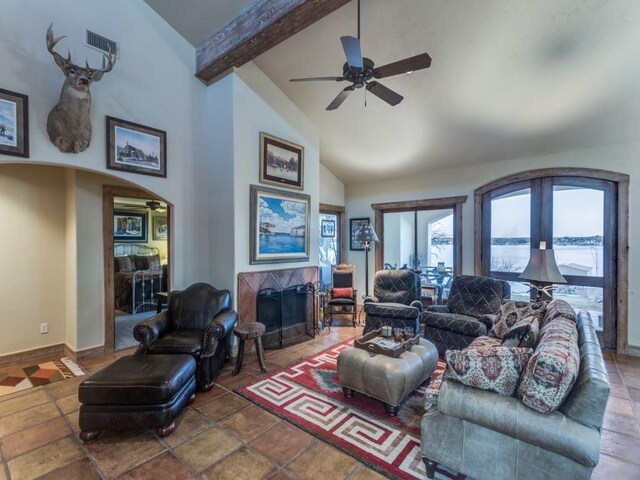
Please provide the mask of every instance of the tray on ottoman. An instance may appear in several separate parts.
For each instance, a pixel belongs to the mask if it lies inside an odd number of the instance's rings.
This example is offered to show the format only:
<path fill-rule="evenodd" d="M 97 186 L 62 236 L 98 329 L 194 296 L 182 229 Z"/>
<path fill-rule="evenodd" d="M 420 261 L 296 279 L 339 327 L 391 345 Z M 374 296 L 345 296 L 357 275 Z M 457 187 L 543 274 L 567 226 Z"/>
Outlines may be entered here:
<path fill-rule="evenodd" d="M 78 396 L 81 405 L 79 413 L 80 438 L 85 441 L 96 438 L 102 429 L 115 430 L 130 430 L 142 428 L 155 428 L 156 433 L 162 437 L 169 435 L 175 428 L 174 420 L 181 410 L 195 398 L 195 375 L 196 365 L 192 355 L 162 355 L 158 354 L 123 357 L 85 380 L 79 385 Z"/>
<path fill-rule="evenodd" d="M 421 335 L 416 335 L 406 340 L 399 342 L 395 342 L 392 337 L 382 337 L 380 328 L 379 330 L 374 330 L 366 334 L 362 337 L 354 341 L 354 347 L 366 350 L 376 354 L 380 354 L 392 357 L 397 357 L 418 343 Z"/>

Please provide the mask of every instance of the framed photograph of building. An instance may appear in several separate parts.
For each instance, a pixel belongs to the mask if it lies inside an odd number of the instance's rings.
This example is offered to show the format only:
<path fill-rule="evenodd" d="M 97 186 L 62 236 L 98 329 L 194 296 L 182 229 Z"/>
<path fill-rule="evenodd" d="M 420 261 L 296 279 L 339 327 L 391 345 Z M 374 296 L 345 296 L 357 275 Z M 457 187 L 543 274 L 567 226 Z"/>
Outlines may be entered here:
<path fill-rule="evenodd" d="M 310 195 L 295 193 L 251 185 L 250 198 L 250 264 L 304 261 L 309 261 L 309 239 Z"/>
<path fill-rule="evenodd" d="M 147 213 L 124 211 L 126 210 L 114 210 L 114 216 L 113 220 L 114 228 L 114 240 L 118 242 L 132 242 L 147 243 Z"/>
<path fill-rule="evenodd" d="M 368 218 L 354 218 L 350 219 L 350 250 L 355 251 L 364 251 L 364 247 L 362 244 L 362 242 L 356 241 L 360 233 L 360 230 L 366 225 L 370 223 L 370 219 Z"/>
<path fill-rule="evenodd" d="M 0 154 L 3 154 L 20 157 L 29 157 L 28 113 L 28 96 L 2 89 L 0 89 Z"/>
<path fill-rule="evenodd" d="M 304 166 L 304 147 L 268 134 L 261 131 L 260 136 L 260 183 L 269 184 L 303 190 Z"/>
<path fill-rule="evenodd" d="M 167 216 L 161 216 L 157 215 L 152 217 L 152 240 L 167 240 L 168 236 L 168 227 Z"/>
<path fill-rule="evenodd" d="M 107 168 L 109 169 L 142 174 L 163 177 L 167 177 L 166 138 L 166 132 L 112 117 L 107 116 Z"/>

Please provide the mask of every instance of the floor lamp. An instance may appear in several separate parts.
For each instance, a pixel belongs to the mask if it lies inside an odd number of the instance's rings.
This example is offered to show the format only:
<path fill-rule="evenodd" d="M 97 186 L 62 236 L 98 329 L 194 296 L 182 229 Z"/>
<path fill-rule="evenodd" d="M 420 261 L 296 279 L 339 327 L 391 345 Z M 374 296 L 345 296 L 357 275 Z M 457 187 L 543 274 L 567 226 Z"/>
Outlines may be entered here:
<path fill-rule="evenodd" d="M 530 283 L 528 284 L 531 288 L 536 290 L 536 301 L 543 301 L 543 294 L 551 297 L 552 284 L 567 283 L 566 279 L 562 275 L 557 265 L 554 254 L 553 249 L 546 249 L 546 241 L 540 241 L 540 249 L 532 248 L 529 261 L 525 269 L 518 278 L 535 282 L 546 284 L 545 286 L 540 286 Z"/>
<path fill-rule="evenodd" d="M 371 248 L 372 242 L 379 242 L 379 239 L 376 233 L 371 224 L 366 224 L 361 228 L 360 233 L 357 237 L 356 240 L 362 243 L 365 251 L 365 297 L 369 297 L 368 285 L 369 287 L 368 266 L 368 254 Z"/>

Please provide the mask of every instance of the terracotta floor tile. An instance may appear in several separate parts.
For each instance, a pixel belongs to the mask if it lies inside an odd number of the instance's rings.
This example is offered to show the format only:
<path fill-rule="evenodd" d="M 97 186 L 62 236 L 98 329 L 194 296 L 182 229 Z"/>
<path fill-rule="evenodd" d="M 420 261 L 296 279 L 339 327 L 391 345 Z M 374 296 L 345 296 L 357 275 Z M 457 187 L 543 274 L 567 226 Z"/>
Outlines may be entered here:
<path fill-rule="evenodd" d="M 0 480 L 6 480 L 5 468 L 5 464 L 4 463 L 0 461 Z"/>
<path fill-rule="evenodd" d="M 603 424 L 603 429 L 605 429 L 614 432 L 632 436 L 640 439 L 640 429 L 634 419 L 634 416 L 630 416 L 614 413 L 607 410 L 604 417 Z"/>
<path fill-rule="evenodd" d="M 255 380 L 255 376 L 249 374 L 243 370 L 236 376 L 229 375 L 218 377 L 217 383 L 222 386 L 229 390 L 232 390 L 239 386 L 241 386 L 254 380 Z"/>
<path fill-rule="evenodd" d="M 17 431 L 22 430 L 55 418 L 60 416 L 56 407 L 50 403 L 46 403 L 9 415 L 0 418 L 0 437 Z"/>
<path fill-rule="evenodd" d="M 294 477 L 284 469 L 281 469 L 276 472 L 273 476 L 269 477 L 269 480 L 292 480 Z"/>
<path fill-rule="evenodd" d="M 385 480 L 386 477 L 371 469 L 363 465 L 359 465 L 353 473 L 348 476 L 349 480 Z"/>
<path fill-rule="evenodd" d="M 47 385 L 44 387 L 46 392 L 55 400 L 61 399 L 77 393 L 80 383 L 88 377 L 88 375 L 84 375 L 82 376 L 76 377 L 62 381 Z"/>
<path fill-rule="evenodd" d="M 88 459 L 84 458 L 84 459 L 77 461 L 66 466 L 51 472 L 39 478 L 38 480 L 100 480 L 101 478 L 94 466 Z"/>
<path fill-rule="evenodd" d="M 640 457 L 638 454 L 638 442 L 637 438 L 605 430 L 601 430 L 601 443 L 600 452 L 622 460 L 625 462 L 636 464 L 638 466 L 640 473 Z"/>
<path fill-rule="evenodd" d="M 246 442 L 250 441 L 255 437 L 280 421 L 277 417 L 256 406 L 250 406 L 227 418 L 220 422 L 221 426 L 235 434 L 242 440 Z"/>
<path fill-rule="evenodd" d="M 214 420 L 218 421 L 252 404 L 244 399 L 233 393 L 228 393 L 215 398 L 204 404 L 197 406 L 197 409 Z"/>
<path fill-rule="evenodd" d="M 617 398 L 619 397 L 610 397 L 607 404 L 607 412 L 628 416 L 633 418 L 634 414 L 631 401 L 627 399 Z"/>
<path fill-rule="evenodd" d="M 176 430 L 170 435 L 164 438 L 164 440 L 169 446 L 174 447 L 198 433 L 214 425 L 212 419 L 191 407 L 188 407 L 182 411 L 175 421 L 176 425 Z"/>
<path fill-rule="evenodd" d="M 254 448 L 281 466 L 285 465 L 304 450 L 314 443 L 314 437 L 286 422 L 281 422 L 272 428 L 260 435 L 250 443 L 250 447 Z"/>
<path fill-rule="evenodd" d="M 177 480 L 190 478 L 193 474 L 192 470 L 184 463 L 170 453 L 166 452 L 139 466 L 134 469 L 127 472 L 118 478 L 118 480 L 155 480 L 159 478 L 173 479 Z"/>
<path fill-rule="evenodd" d="M 636 388 L 640 389 L 640 377 L 630 376 L 626 374 L 622 375 L 624 383 L 627 387 Z"/>
<path fill-rule="evenodd" d="M 83 452 L 71 437 L 66 437 L 38 448 L 7 462 L 12 480 L 32 479 L 53 471 L 77 460 L 83 458 Z"/>
<path fill-rule="evenodd" d="M 598 465 L 593 470 L 591 479 L 594 480 L 630 480 L 640 478 L 640 472 L 637 465 L 625 462 L 605 454 L 601 454 Z"/>
<path fill-rule="evenodd" d="M 195 470 L 200 472 L 242 445 L 242 443 L 219 427 L 214 427 L 197 435 L 174 449 L 175 454 L 179 456 Z"/>
<path fill-rule="evenodd" d="M 101 369 L 117 360 L 117 355 L 108 355 L 106 356 L 100 356 L 83 358 L 78 360 L 79 365 L 86 371 L 92 373 Z"/>
<path fill-rule="evenodd" d="M 216 384 L 212 389 L 207 392 L 197 392 L 196 397 L 192 405 L 195 406 L 205 403 L 223 394 L 228 393 L 228 390 Z"/>
<path fill-rule="evenodd" d="M 60 399 L 56 401 L 56 404 L 62 412 L 64 416 L 75 411 L 79 410 L 81 404 L 79 403 L 77 393 L 68 396 Z"/>
<path fill-rule="evenodd" d="M 74 432 L 80 432 L 79 423 L 79 411 L 75 411 L 64 417 L 66 421 L 70 424 L 71 427 Z"/>
<path fill-rule="evenodd" d="M 611 389 L 610 394 L 610 398 L 615 397 L 629 399 L 629 393 L 627 388 L 624 384 L 620 384 L 615 383 L 611 384 L 610 383 Z"/>
<path fill-rule="evenodd" d="M 640 388 L 632 387 L 628 387 L 629 396 L 632 401 L 640 401 Z"/>
<path fill-rule="evenodd" d="M 126 348 L 115 352 L 112 354 L 116 356 L 116 357 L 120 358 L 133 355 L 137 349 L 137 345 L 132 347 Z"/>
<path fill-rule="evenodd" d="M 269 358 L 270 362 L 277 364 L 284 367 L 303 358 L 303 356 L 299 354 L 294 352 L 290 352 L 286 350 L 282 350 L 277 353 L 273 355 Z"/>
<path fill-rule="evenodd" d="M 359 463 L 354 459 L 323 442 L 318 442 L 300 455 L 287 465 L 287 470 L 289 470 L 302 480 L 333 479 L 342 479 Z"/>
<path fill-rule="evenodd" d="M 48 443 L 65 437 L 72 434 L 72 430 L 68 426 L 64 419 L 60 417 L 29 428 L 15 432 L 4 437 L 0 438 L 0 445 L 6 459 L 10 460 L 27 452 L 40 447 Z"/>
<path fill-rule="evenodd" d="M 30 389 L 26 392 L 19 392 L 19 394 L 12 394 L 4 397 L 0 397 L 0 417 L 4 417 L 23 410 L 48 402 L 49 398 L 41 387 L 37 389 Z"/>
<path fill-rule="evenodd" d="M 147 432 L 128 437 L 122 437 L 119 439 L 114 435 L 107 445 L 105 440 L 106 448 L 94 448 L 95 445 L 92 441 L 85 444 L 102 470 L 108 477 L 113 478 L 147 461 L 165 449 L 157 440 Z"/>
<path fill-rule="evenodd" d="M 272 373 L 282 368 L 281 366 L 268 360 L 265 360 L 265 366 L 267 370 L 266 374 L 262 373 L 258 362 L 253 362 L 247 365 L 243 365 L 241 373 L 246 373 L 258 378 L 262 376 L 267 374 Z"/>
<path fill-rule="evenodd" d="M 276 472 L 277 467 L 266 458 L 256 451 L 252 449 L 244 447 L 214 465 L 203 473 L 202 477 L 208 480 L 258 480 L 267 478 Z"/>

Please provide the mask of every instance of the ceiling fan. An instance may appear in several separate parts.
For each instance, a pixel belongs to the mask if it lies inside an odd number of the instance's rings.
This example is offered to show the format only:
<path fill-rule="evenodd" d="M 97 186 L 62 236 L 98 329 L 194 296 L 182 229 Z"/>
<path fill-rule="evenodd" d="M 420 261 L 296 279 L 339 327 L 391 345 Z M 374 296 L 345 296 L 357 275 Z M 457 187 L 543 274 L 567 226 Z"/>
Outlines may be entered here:
<path fill-rule="evenodd" d="M 360 0 L 357 0 L 357 15 L 358 37 L 346 36 L 341 37 L 342 46 L 347 60 L 343 67 L 343 73 L 341 77 L 316 77 L 291 79 L 290 82 L 323 81 L 347 81 L 353 84 L 343 89 L 333 101 L 327 106 L 326 110 L 335 110 L 343 103 L 352 91 L 360 88 L 364 88 L 392 106 L 399 104 L 404 97 L 373 79 L 380 79 L 404 73 L 408 73 L 430 67 L 431 59 L 428 54 L 424 53 L 375 68 L 374 62 L 370 59 L 362 56 L 360 41 Z"/>
<path fill-rule="evenodd" d="M 144 210 L 148 209 L 152 211 L 165 212 L 167 208 L 164 208 L 160 202 L 153 200 L 149 200 L 144 205 L 140 204 L 127 204 L 123 203 L 121 206 L 133 209 L 140 209 Z"/>

